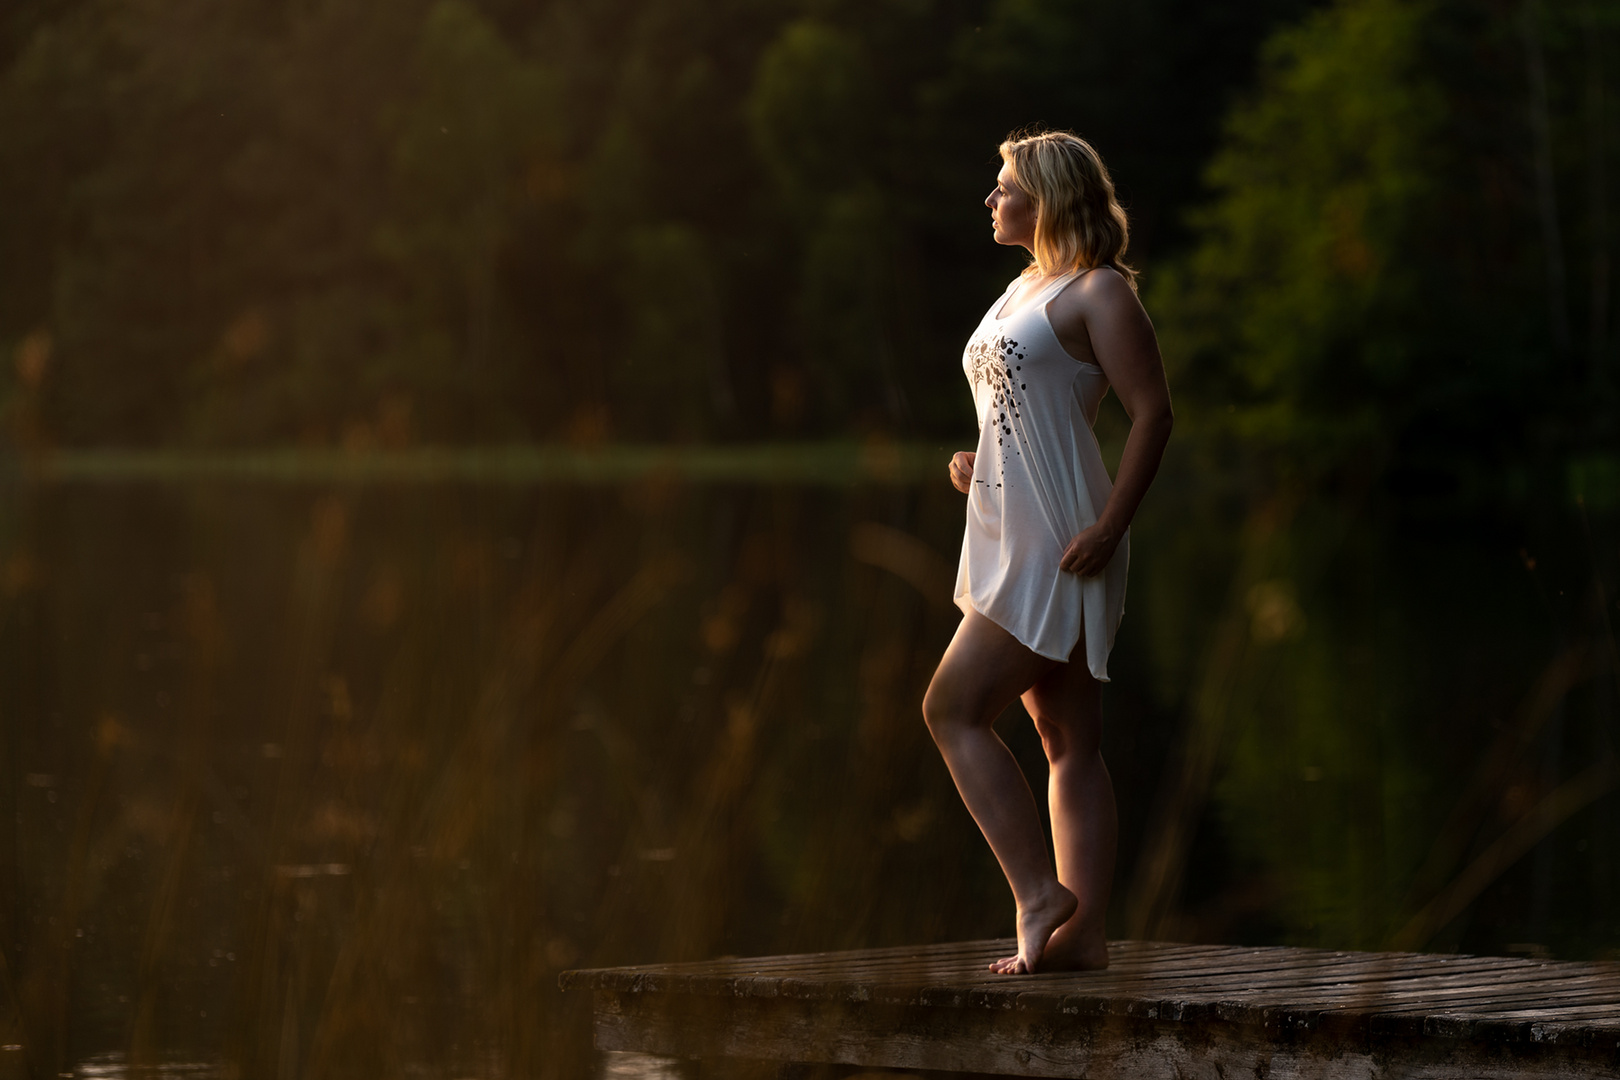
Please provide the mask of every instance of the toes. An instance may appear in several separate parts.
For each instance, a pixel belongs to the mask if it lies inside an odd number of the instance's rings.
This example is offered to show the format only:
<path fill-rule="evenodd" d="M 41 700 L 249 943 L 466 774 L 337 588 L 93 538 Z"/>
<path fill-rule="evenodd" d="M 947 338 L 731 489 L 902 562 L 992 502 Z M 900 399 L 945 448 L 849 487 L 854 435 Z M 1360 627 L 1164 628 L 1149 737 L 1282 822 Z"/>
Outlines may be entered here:
<path fill-rule="evenodd" d="M 995 961 L 988 965 L 989 970 L 995 973 L 1007 975 L 1025 974 L 1032 970 L 1032 966 L 1020 956 L 1012 956 Z"/>
<path fill-rule="evenodd" d="M 996 974 L 1011 975 L 1033 973 L 1035 964 L 1039 962 L 1039 957 L 1032 961 L 1021 955 L 1015 955 L 990 962 L 987 966 L 988 970 Z"/>

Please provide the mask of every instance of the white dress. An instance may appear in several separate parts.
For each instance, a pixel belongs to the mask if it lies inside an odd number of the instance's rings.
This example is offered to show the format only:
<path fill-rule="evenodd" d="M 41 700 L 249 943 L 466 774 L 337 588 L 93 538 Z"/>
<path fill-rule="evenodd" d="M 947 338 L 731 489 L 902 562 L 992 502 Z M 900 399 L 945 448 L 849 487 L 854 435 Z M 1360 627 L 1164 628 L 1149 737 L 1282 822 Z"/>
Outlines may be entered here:
<path fill-rule="evenodd" d="M 1075 535 L 1097 521 L 1113 488 L 1092 427 L 1109 382 L 1100 366 L 1075 360 L 1060 345 L 1048 319 L 1047 305 L 1078 273 L 1048 282 L 1033 298 L 1021 297 L 1018 310 L 1004 319 L 996 318 L 1020 281 L 1015 280 L 989 310 L 966 345 L 963 367 L 973 391 L 980 432 L 955 595 L 958 607 L 979 611 L 1039 655 L 1067 663 L 1084 627 L 1086 662 L 1094 678 L 1107 682 L 1107 661 L 1123 611 L 1129 552 L 1129 530 L 1102 574 L 1083 578 L 1060 568 L 1061 555 Z"/>

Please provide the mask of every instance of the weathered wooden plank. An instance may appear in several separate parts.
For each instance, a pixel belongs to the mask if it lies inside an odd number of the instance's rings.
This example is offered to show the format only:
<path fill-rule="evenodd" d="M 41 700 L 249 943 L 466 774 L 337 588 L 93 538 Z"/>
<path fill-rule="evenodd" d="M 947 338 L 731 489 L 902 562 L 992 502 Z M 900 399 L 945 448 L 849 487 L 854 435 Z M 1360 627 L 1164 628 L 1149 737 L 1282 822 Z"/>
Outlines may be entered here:
<path fill-rule="evenodd" d="M 1506 972 L 1494 968 L 1486 958 L 1467 965 L 1423 971 L 1350 963 L 1302 963 L 1297 970 L 1257 973 L 1239 967 L 1218 973 L 1188 973 L 1177 970 L 1150 970 L 1134 973 L 1107 971 L 1075 976 L 1001 977 L 1037 983 L 1052 991 L 1083 987 L 1089 992 L 1134 986 L 1172 983 L 1197 986 L 1201 990 L 1221 991 L 1230 986 L 1258 992 L 1271 991 L 1286 993 L 1311 986 L 1398 986 L 1408 988 L 1459 986 L 1474 984 L 1484 987 L 1521 982 L 1572 982 L 1566 970 L 1549 965 Z M 1579 977 L 1583 985 L 1600 985 L 1588 976 Z"/>
<path fill-rule="evenodd" d="M 1075 991 L 1137 983 L 1160 982 L 1192 983 L 1215 985 L 1283 985 L 1316 975 L 1324 977 L 1340 974 L 1347 978 L 1382 977 L 1378 969 L 1356 962 L 1331 963 L 1316 961 L 1302 965 L 1300 970 L 1287 972 L 1236 962 L 1217 968 L 1191 970 L 1175 965 L 1145 967 L 1134 970 L 1112 968 L 1095 972 L 1031 976 L 996 976 L 977 974 L 972 977 L 987 986 L 1003 984 L 1010 981 L 1025 985 L 1034 982 L 1054 991 Z"/>
<path fill-rule="evenodd" d="M 1519 979 L 1486 983 L 1473 976 L 1456 981 L 1430 981 L 1372 982 L 1303 984 L 1290 987 L 1259 987 L 1247 989 L 1217 990 L 1200 986 L 1196 992 L 1226 999 L 1258 1003 L 1270 1001 L 1304 1007 L 1313 1004 L 1359 1004 L 1393 1010 L 1403 1007 L 1417 1009 L 1457 1002 L 1483 1003 L 1500 1000 L 1570 1000 L 1603 999 L 1620 1001 L 1620 988 L 1594 985 L 1578 980 L 1551 977 L 1539 980 Z"/>
<path fill-rule="evenodd" d="M 1505 958 L 1338 952 L 1280 947 L 1241 948 L 1112 942 L 1109 970 L 1032 976 L 996 976 L 983 966 L 1014 947 L 1005 939 L 953 945 L 707 961 L 564 974 L 563 985 L 596 989 L 598 1042 L 601 1047 L 664 1054 L 1036 1076 L 1226 1076 L 1397 1077 L 1620 1076 L 1620 966 Z"/>
<path fill-rule="evenodd" d="M 1177 959 L 1188 972 L 1221 969 L 1285 972 L 1316 963 L 1360 963 L 1394 971 L 1426 971 L 1471 964 L 1485 963 L 1502 970 L 1556 966 L 1556 962 L 1518 959 L 1319 951 L 1286 947 L 1235 948 L 1215 946 L 1180 946 L 1157 943 L 1119 942 L 1111 944 L 1111 972 L 1144 963 L 1151 966 Z M 1014 946 L 1012 939 L 951 945 L 703 961 L 571 974 L 568 978 L 614 976 L 629 972 L 645 974 L 782 975 L 825 971 L 863 973 L 867 968 L 890 970 L 918 964 L 939 969 L 970 968 L 979 960 L 1010 954 Z M 1620 967 L 1608 964 L 1608 969 L 1620 976 Z M 1590 970 L 1601 965 L 1576 965 Z"/>
<path fill-rule="evenodd" d="M 825 962 L 814 965 L 792 965 L 767 957 L 757 961 L 671 965 L 566 974 L 562 982 L 566 988 L 581 987 L 715 993 L 731 992 L 735 979 L 794 978 L 826 982 L 829 975 L 847 983 L 880 976 L 890 982 L 970 981 L 988 988 L 1006 980 L 1027 980 L 1028 976 L 999 976 L 977 969 L 977 964 L 931 958 L 919 963 L 911 958 L 897 956 L 865 962 Z M 1363 978 L 1414 978 L 1433 970 L 1454 970 L 1477 961 L 1473 958 L 1453 959 L 1451 966 L 1433 962 L 1419 967 L 1409 964 L 1392 964 L 1369 954 L 1311 954 L 1303 950 L 1245 950 L 1217 961 L 1192 965 L 1171 957 L 1126 958 L 1102 972 L 1041 976 L 1045 979 L 1076 979 L 1076 987 L 1128 975 L 1175 980 L 1222 975 L 1265 984 L 1297 980 L 1304 972 L 1339 967 L 1359 970 Z M 1000 955 L 1000 949 L 990 949 L 984 955 Z"/>
<path fill-rule="evenodd" d="M 1429 1017 L 1443 1017 L 1465 1022 L 1491 1021 L 1499 1023 L 1555 1019 L 1620 1020 L 1620 1005 L 1612 1001 L 1583 1001 L 1548 1003 L 1538 1003 L 1532 1000 L 1517 1007 L 1489 1009 L 1454 1008 L 1434 1011 Z"/>
<path fill-rule="evenodd" d="M 1504 1013 L 1539 1003 L 1547 1007 L 1568 1008 L 1596 1004 L 1610 1004 L 1620 1006 L 1620 996 L 1609 990 L 1586 990 L 1568 988 L 1559 992 L 1543 994 L 1530 991 L 1421 996 L 1387 1002 L 1380 1006 L 1380 1011 L 1390 1014 L 1407 1013 L 1472 1011 L 1482 1015 Z"/>
<path fill-rule="evenodd" d="M 1434 973 L 1451 974 L 1469 970 L 1498 971 L 1499 967 L 1488 958 L 1461 958 L 1448 965 L 1437 963 L 1421 967 L 1383 963 L 1373 954 L 1303 954 L 1286 966 L 1279 961 L 1286 958 L 1265 957 L 1257 959 L 1241 956 L 1229 958 L 1220 963 L 1194 966 L 1171 963 L 1154 963 L 1131 968 L 1120 965 L 1098 972 L 1041 975 L 1035 978 L 1056 985 L 1093 986 L 1111 982 L 1123 976 L 1216 984 L 1220 981 L 1262 985 L 1286 985 L 1315 974 L 1343 972 L 1347 978 L 1368 979 L 1419 978 Z M 989 986 L 1007 980 L 1029 981 L 1029 976 L 998 976 L 980 972 L 968 976 Z"/>
<path fill-rule="evenodd" d="M 1039 1008 L 1042 1000 L 1058 1001 L 1067 987 L 1085 986 L 1083 997 L 1112 996 L 1165 1001 L 1162 991 L 1165 987 L 1193 988 L 1203 1000 L 1236 1000 L 1281 1003 L 1286 999 L 1323 1004 L 1353 1001 L 1369 1007 L 1396 1001 L 1457 998 L 1507 988 L 1515 992 L 1537 983 L 1521 976 L 1504 984 L 1485 983 L 1480 973 L 1457 973 L 1443 977 L 1380 978 L 1377 971 L 1329 966 L 1296 975 L 1293 979 L 1257 983 L 1243 974 L 1194 980 L 1173 972 L 1125 976 L 1106 971 L 1081 977 L 996 977 L 948 986 L 909 978 L 862 985 L 845 979 L 782 984 L 772 992 L 814 999 L 838 997 L 908 999 L 929 992 L 939 1004 L 960 1006 L 971 994 L 1004 1007 L 1008 991 L 1019 993 L 1023 1008 Z M 1591 986 L 1558 978 L 1561 972 L 1529 972 L 1545 982 L 1548 993 L 1565 986 L 1590 992 Z M 1034 983 L 1045 997 L 1030 997 L 1025 989 Z M 726 992 L 743 992 L 740 988 L 726 987 Z"/>
<path fill-rule="evenodd" d="M 842 953 L 826 953 L 701 961 L 563 973 L 562 983 L 565 989 L 606 987 L 627 988 L 632 979 L 650 976 L 658 986 L 662 978 L 685 976 L 781 975 L 790 976 L 886 969 L 892 964 L 920 962 L 953 971 L 959 966 L 966 972 L 1016 950 L 1016 941 L 1009 939 L 972 943 L 973 951 L 965 953 L 961 944 L 864 950 Z M 1112 950 L 1111 967 L 1224 952 L 1221 946 L 1185 946 L 1157 943 L 1130 942 Z"/>
<path fill-rule="evenodd" d="M 1415 1034 L 1430 1030 L 1426 1019 L 1437 1015 L 1468 1016 L 1477 1019 L 1497 1018 L 1499 1014 L 1490 1007 L 1477 1007 L 1464 995 L 1442 999 L 1431 999 L 1419 1004 L 1392 1007 L 1375 999 L 1307 1000 L 1285 1003 L 1262 999 L 1227 998 L 1212 1002 L 1198 1002 L 1204 1012 L 1231 1023 L 1283 1028 L 1330 1028 L 1342 1031 L 1370 1029 L 1394 1033 Z M 1613 1000 L 1594 996 L 1557 1001 L 1557 1012 L 1600 1001 L 1606 1008 Z M 1553 1004 L 1548 998 L 1527 997 L 1521 1003 Z M 1181 1015 L 1190 1015 L 1192 1011 L 1183 1009 Z"/>
<path fill-rule="evenodd" d="M 1572 1020 L 1560 1018 L 1555 1020 L 1531 1021 L 1529 1038 L 1537 1042 L 1559 1042 L 1569 1045 L 1603 1050 L 1613 1053 L 1616 1060 L 1620 1060 L 1620 1020 L 1610 1019 Z"/>
<path fill-rule="evenodd" d="M 1198 1026 L 1112 1017 L 1055 1023 L 1050 1015 L 982 1010 L 949 1010 L 846 1003 L 834 1008 L 784 999 L 719 1002 L 684 999 L 677 1008 L 645 996 L 602 994 L 597 1012 L 598 1046 L 690 1058 L 747 1058 L 1040 1077 L 1084 1076 L 1092 1080 L 1132 1080 L 1160 1076 L 1199 1080 L 1248 1075 L 1277 1080 L 1383 1080 L 1396 1077 L 1552 1080 L 1595 1075 L 1590 1059 L 1553 1044 L 1529 1044 L 1516 1048 L 1437 1040 L 1357 1045 L 1299 1038 L 1280 1041 L 1253 1029 L 1217 1023 Z"/>
<path fill-rule="evenodd" d="M 1216 973 L 1187 973 L 1176 970 L 1157 970 L 1131 974 L 1130 978 L 1115 980 L 1112 971 L 1098 973 L 1077 982 L 1089 990 L 1116 985 L 1146 985 L 1152 983 L 1177 983 L 1215 990 L 1231 986 L 1286 992 L 1305 986 L 1345 984 L 1404 985 L 1435 979 L 1464 980 L 1471 978 L 1507 978 L 1507 974 L 1498 972 L 1485 962 L 1463 970 L 1449 968 L 1419 971 L 1408 968 L 1390 969 L 1373 964 L 1316 962 L 1301 964 L 1297 969 L 1257 972 L 1240 968 Z M 1512 977 L 1530 977 L 1534 972 L 1514 973 Z M 1054 981 L 1054 988 L 1064 984 Z"/>
<path fill-rule="evenodd" d="M 1534 972 L 1542 978 L 1481 981 L 1478 974 L 1456 975 L 1444 981 L 1411 976 L 1401 979 L 1380 979 L 1373 973 L 1329 967 L 1296 976 L 1292 981 L 1256 984 L 1241 975 L 1193 980 L 1172 973 L 1126 976 L 1098 973 L 1085 982 L 1085 993 L 1071 996 L 1080 999 L 1103 997 L 1129 998 L 1134 1006 L 1165 1001 L 1228 1003 L 1236 1009 L 1291 1004 L 1303 1007 L 1324 1007 L 1349 1003 L 1385 1011 L 1426 1009 L 1464 1001 L 1523 1001 L 1527 993 L 1544 999 L 1562 992 L 1579 994 L 1582 1000 L 1610 992 L 1620 999 L 1620 988 L 1595 987 L 1590 980 L 1569 980 L 1556 971 Z M 1058 1001 L 1071 980 L 1012 976 L 961 984 L 920 980 L 865 982 L 853 979 L 794 980 L 759 977 L 687 977 L 680 980 L 649 973 L 627 986 L 637 992 L 674 992 L 710 995 L 757 996 L 790 996 L 816 1000 L 870 1000 L 875 995 L 887 1000 L 909 1000 L 926 993 L 938 1004 L 960 1007 L 970 1000 L 988 1007 L 1008 1007 L 1022 995 L 1024 1008 L 1036 1008 L 1042 1000 Z M 1155 990 L 1171 983 L 1183 986 L 1184 994 L 1167 997 Z M 1029 997 L 1026 987 L 1039 980 L 1046 998 Z"/>
<path fill-rule="evenodd" d="M 1261 1007 L 1394 1009 L 1404 1005 L 1423 1007 L 1457 1001 L 1472 1001 L 1490 994 L 1535 993 L 1536 984 L 1518 983 L 1511 988 L 1483 986 L 1471 980 L 1452 985 L 1399 982 L 1317 983 L 1286 987 L 1231 988 L 1217 989 L 1204 987 L 1182 988 L 1183 993 L 1206 1000 L 1232 1002 Z M 1574 987 L 1564 987 L 1575 993 Z"/>

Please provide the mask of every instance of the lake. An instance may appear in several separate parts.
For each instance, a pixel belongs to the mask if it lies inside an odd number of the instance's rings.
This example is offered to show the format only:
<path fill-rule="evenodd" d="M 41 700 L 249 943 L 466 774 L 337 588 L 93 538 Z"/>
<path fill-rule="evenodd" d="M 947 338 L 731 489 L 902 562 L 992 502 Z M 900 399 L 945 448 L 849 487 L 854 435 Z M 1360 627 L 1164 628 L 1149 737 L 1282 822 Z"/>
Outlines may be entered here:
<path fill-rule="evenodd" d="M 556 974 L 570 967 L 939 941 L 1011 934 L 1012 899 L 920 722 L 921 693 L 958 619 L 949 599 L 963 515 L 936 448 L 874 446 L 808 452 L 411 458 L 363 466 L 282 456 L 224 462 L 84 455 L 0 478 L 0 795 L 18 826 L 0 835 L 0 940 L 6 968 L 0 1076 L 602 1076 L 619 1068 L 592 1052 L 584 1002 L 559 994 Z M 1596 957 L 1616 956 L 1615 640 L 1616 521 L 1554 491 L 1464 493 L 1443 503 L 1388 491 L 1259 489 L 1187 456 L 1168 465 L 1134 529 L 1130 591 L 1105 697 L 1105 751 L 1121 801 L 1121 852 L 1111 936 Z M 1001 727 L 1039 788 L 1038 742 L 1015 706 Z"/>

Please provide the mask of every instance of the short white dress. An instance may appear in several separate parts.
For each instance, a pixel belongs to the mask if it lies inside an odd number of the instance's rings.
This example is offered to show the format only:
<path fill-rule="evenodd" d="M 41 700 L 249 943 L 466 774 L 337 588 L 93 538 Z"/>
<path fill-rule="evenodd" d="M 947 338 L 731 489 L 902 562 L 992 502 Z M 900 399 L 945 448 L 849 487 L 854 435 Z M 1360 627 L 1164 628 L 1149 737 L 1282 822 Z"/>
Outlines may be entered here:
<path fill-rule="evenodd" d="M 1108 682 L 1107 661 L 1123 611 L 1129 554 L 1129 530 L 1102 574 L 1083 578 L 1060 568 L 1061 555 L 1075 535 L 1098 520 L 1113 487 L 1092 428 L 1109 383 L 1101 367 L 1076 360 L 1063 349 L 1050 324 L 1046 306 L 1084 271 L 1053 279 L 1006 318 L 997 318 L 1019 281 L 1015 280 L 991 307 L 968 342 L 962 363 L 974 396 L 980 431 L 955 595 L 957 606 L 982 613 L 1040 656 L 1067 663 L 1084 628 L 1086 662 L 1094 678 Z"/>

